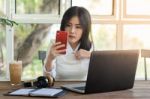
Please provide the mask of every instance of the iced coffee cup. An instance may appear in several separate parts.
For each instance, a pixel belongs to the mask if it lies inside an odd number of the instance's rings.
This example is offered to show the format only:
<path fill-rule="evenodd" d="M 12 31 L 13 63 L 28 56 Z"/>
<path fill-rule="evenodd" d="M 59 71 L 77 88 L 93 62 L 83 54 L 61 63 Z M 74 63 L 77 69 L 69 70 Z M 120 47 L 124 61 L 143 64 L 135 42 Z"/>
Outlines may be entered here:
<path fill-rule="evenodd" d="M 11 86 L 12 85 L 17 85 L 21 83 L 22 67 L 22 61 L 12 61 L 14 62 L 10 62 L 9 65 L 10 79 Z"/>

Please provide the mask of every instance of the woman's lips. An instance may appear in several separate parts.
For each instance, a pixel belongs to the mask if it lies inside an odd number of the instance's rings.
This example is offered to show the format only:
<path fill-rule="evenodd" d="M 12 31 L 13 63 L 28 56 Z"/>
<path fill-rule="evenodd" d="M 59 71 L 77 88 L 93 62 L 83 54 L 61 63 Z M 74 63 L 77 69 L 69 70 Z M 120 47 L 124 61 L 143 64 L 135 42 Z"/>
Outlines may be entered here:
<path fill-rule="evenodd" d="M 69 38 L 75 38 L 75 36 L 71 35 L 69 35 Z"/>

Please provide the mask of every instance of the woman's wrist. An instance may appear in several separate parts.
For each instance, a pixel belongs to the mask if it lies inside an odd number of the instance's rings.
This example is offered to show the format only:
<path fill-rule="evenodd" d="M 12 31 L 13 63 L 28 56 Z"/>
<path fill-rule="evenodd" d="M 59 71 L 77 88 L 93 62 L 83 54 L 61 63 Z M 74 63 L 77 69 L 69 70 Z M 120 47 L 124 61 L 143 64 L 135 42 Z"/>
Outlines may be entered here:
<path fill-rule="evenodd" d="M 52 64 L 53 58 L 52 60 L 49 56 L 46 62 L 45 67 L 46 71 L 50 72 L 52 69 Z"/>

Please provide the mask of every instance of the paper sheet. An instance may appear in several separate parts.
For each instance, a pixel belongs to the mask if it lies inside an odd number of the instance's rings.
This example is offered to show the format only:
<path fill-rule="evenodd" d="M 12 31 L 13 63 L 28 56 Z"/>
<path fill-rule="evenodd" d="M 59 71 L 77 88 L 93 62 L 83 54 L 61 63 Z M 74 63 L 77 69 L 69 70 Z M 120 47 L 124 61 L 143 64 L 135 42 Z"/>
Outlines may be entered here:
<path fill-rule="evenodd" d="M 30 95 L 35 96 L 53 96 L 61 92 L 62 91 L 64 91 L 62 89 L 58 89 L 48 88 L 41 88 L 43 89 L 39 89 L 30 93 Z"/>
<path fill-rule="evenodd" d="M 12 95 L 29 95 L 30 92 L 36 89 L 20 89 L 15 91 L 14 91 L 9 94 Z"/>

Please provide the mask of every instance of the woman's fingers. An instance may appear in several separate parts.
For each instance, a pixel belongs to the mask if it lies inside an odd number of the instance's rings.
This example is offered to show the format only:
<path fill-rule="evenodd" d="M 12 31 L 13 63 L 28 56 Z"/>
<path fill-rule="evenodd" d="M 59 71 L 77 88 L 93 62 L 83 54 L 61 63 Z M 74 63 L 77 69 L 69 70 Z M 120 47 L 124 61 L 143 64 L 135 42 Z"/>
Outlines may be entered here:
<path fill-rule="evenodd" d="M 60 43 L 62 42 L 56 42 L 56 43 L 52 45 L 51 52 L 53 56 L 54 57 L 55 57 L 62 53 L 66 51 L 66 49 L 60 49 L 66 46 L 65 45 L 65 44 Z"/>
<path fill-rule="evenodd" d="M 91 54 L 91 52 L 81 49 L 79 51 L 75 52 L 75 55 L 76 59 L 86 58 L 90 58 Z"/>
<path fill-rule="evenodd" d="M 75 54 L 76 59 L 80 59 L 81 57 L 80 52 L 78 50 Z"/>
<path fill-rule="evenodd" d="M 61 42 L 57 42 L 53 44 L 52 47 L 53 47 L 57 46 L 61 44 Z"/>
<path fill-rule="evenodd" d="M 59 48 L 65 47 L 65 44 L 63 44 L 60 42 L 56 42 L 56 43 L 52 45 L 52 49 L 53 48 L 56 50 L 61 49 Z"/>
<path fill-rule="evenodd" d="M 61 53 L 62 53 L 66 51 L 66 49 L 61 49 L 63 50 L 59 50 L 56 52 Z"/>
<path fill-rule="evenodd" d="M 65 44 L 63 44 L 55 46 L 55 49 L 58 50 L 61 48 L 65 47 Z"/>

